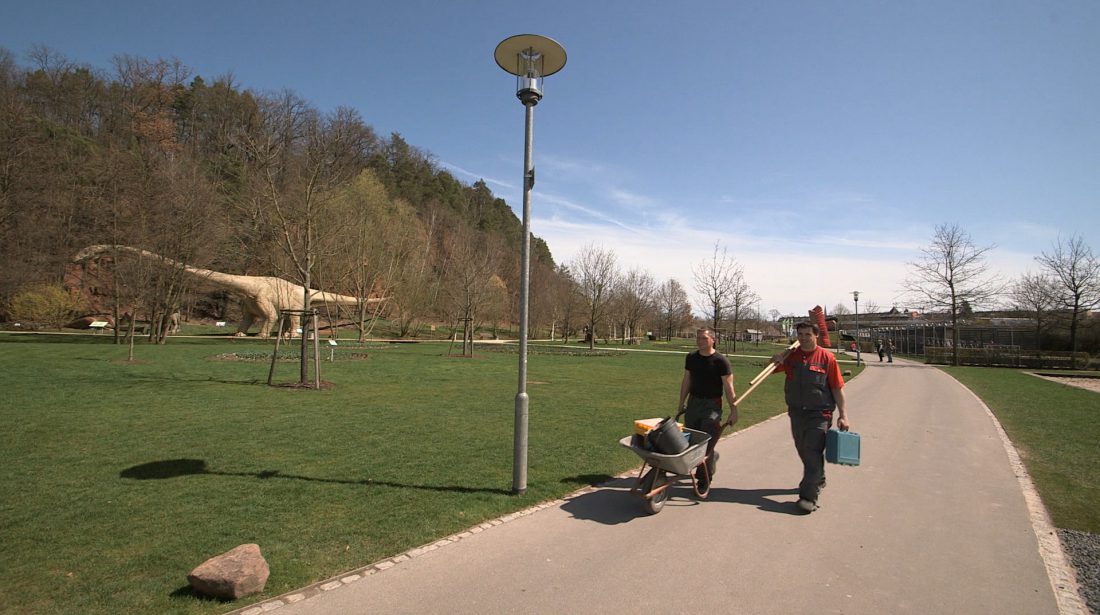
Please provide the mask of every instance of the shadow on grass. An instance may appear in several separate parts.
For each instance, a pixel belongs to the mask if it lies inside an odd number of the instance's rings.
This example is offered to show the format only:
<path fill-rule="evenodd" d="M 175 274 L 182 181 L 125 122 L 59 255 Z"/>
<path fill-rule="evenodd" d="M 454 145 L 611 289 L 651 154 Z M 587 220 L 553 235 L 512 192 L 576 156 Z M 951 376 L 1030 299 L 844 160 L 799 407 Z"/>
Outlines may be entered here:
<path fill-rule="evenodd" d="M 120 478 L 136 480 L 157 480 L 198 475 L 250 477 L 264 480 L 278 478 L 327 483 L 401 488 L 462 493 L 484 493 L 510 495 L 511 491 L 503 489 L 429 485 L 391 482 L 368 479 L 360 480 L 352 480 L 321 478 L 282 473 L 278 470 L 266 470 L 256 473 L 212 471 L 207 469 L 205 461 L 200 459 L 174 459 L 144 463 L 123 470 L 119 473 Z"/>
<path fill-rule="evenodd" d="M 127 336 L 120 336 L 120 344 L 115 344 L 114 336 L 111 332 L 95 333 L 67 330 L 62 332 L 52 331 L 42 331 L 0 330 L 0 343 L 47 343 L 70 344 L 109 345 L 122 347 L 128 344 Z M 222 334 L 189 335 L 173 335 L 168 337 L 168 344 L 183 344 L 202 343 L 210 341 L 229 341 L 246 344 L 251 342 L 273 344 L 271 340 L 254 337 L 237 337 L 230 333 Z M 147 335 L 139 334 L 135 339 L 136 346 L 155 345 L 149 340 Z"/>
<path fill-rule="evenodd" d="M 187 378 L 174 376 L 170 377 L 161 377 L 146 375 L 131 376 L 126 385 L 147 385 L 161 383 L 200 383 L 207 384 L 211 383 L 231 385 L 252 386 L 261 386 L 268 387 L 266 379 L 262 379 L 254 378 L 246 380 L 236 380 L 222 379 L 213 377 L 197 378 Z M 125 360 L 118 364 L 126 364 Z"/>
<path fill-rule="evenodd" d="M 113 336 L 109 334 L 90 334 L 47 332 L 13 332 L 9 331 L 0 336 L 0 343 L 28 343 L 41 344 L 45 343 L 99 345 L 115 345 Z"/>
<path fill-rule="evenodd" d="M 233 600 L 209 596 L 196 592 L 190 585 L 186 585 L 175 590 L 169 594 L 169 598 L 180 599 L 189 599 L 202 602 L 222 604 L 227 604 L 233 602 Z"/>

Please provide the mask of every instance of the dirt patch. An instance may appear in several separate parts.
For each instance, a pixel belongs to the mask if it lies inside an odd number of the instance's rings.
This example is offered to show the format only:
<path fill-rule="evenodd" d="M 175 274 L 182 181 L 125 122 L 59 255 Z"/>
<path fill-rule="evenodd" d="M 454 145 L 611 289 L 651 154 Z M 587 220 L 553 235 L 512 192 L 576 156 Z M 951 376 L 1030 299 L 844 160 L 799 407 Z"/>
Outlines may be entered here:
<path fill-rule="evenodd" d="M 1034 374 L 1043 379 L 1100 393 L 1100 378 L 1065 376 L 1052 376 L 1041 374 Z"/>
<path fill-rule="evenodd" d="M 315 388 L 313 382 L 302 383 L 300 382 L 290 382 L 286 383 L 276 383 L 272 384 L 273 387 L 300 390 L 314 390 Z M 321 381 L 320 385 L 320 389 L 325 390 L 330 390 L 335 388 L 335 384 L 328 381 Z"/>
<path fill-rule="evenodd" d="M 267 362 L 271 361 L 271 352 L 229 352 L 212 356 L 207 360 L 218 361 Z M 350 353 L 341 353 L 335 356 L 337 361 L 356 361 L 369 360 L 371 356 L 367 353 L 362 353 L 352 352 Z M 301 356 L 291 355 L 280 355 L 277 362 L 299 362 Z M 329 362 L 329 359 L 322 353 L 322 361 Z"/>

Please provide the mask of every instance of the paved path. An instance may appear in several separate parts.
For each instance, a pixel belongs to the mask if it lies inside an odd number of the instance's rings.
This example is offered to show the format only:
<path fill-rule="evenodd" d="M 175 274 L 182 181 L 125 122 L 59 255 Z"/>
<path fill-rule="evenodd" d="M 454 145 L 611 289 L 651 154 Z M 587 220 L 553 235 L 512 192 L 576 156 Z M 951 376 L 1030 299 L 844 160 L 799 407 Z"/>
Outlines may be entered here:
<path fill-rule="evenodd" d="M 697 502 L 681 487 L 659 515 L 647 516 L 623 479 L 428 550 L 367 576 L 329 582 L 330 591 L 306 590 L 280 600 L 279 615 L 366 613 L 468 614 L 505 613 L 663 613 L 708 612 L 765 614 L 836 613 L 871 614 L 1057 614 L 1060 608 L 1041 551 L 1029 507 L 995 423 L 974 395 L 940 371 L 900 360 L 892 364 L 874 363 L 847 387 L 853 430 L 862 434 L 862 466 L 830 466 L 821 509 L 811 515 L 799 514 L 794 504 L 800 471 L 784 416 L 755 426 L 720 443 L 721 466 L 709 501 Z M 258 613 L 277 605 L 270 601 L 241 611 Z M 1079 612 L 1072 602 L 1063 599 L 1063 613 Z"/>

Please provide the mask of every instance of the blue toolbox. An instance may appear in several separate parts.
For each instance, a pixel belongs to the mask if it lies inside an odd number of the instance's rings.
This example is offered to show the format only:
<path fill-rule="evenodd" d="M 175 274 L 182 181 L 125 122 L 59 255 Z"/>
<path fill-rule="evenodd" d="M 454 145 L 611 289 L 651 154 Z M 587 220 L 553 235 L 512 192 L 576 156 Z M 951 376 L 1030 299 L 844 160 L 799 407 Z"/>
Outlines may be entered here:
<path fill-rule="evenodd" d="M 858 433 L 847 431 L 840 431 L 834 428 L 827 431 L 825 457 L 827 462 L 846 465 L 860 465 L 860 437 Z"/>

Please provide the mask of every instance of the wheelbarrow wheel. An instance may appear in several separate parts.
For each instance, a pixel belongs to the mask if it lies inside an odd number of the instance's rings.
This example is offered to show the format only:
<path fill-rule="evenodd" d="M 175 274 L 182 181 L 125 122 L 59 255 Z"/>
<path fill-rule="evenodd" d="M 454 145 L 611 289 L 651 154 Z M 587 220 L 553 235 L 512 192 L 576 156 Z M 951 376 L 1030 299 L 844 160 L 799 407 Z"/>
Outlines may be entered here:
<path fill-rule="evenodd" d="M 669 496 L 669 490 L 667 487 L 659 492 L 644 500 L 645 509 L 651 514 L 656 514 L 660 512 Z M 664 471 L 653 467 L 650 472 L 651 477 L 648 481 L 648 492 L 653 492 L 654 490 L 666 485 L 668 481 Z"/>

